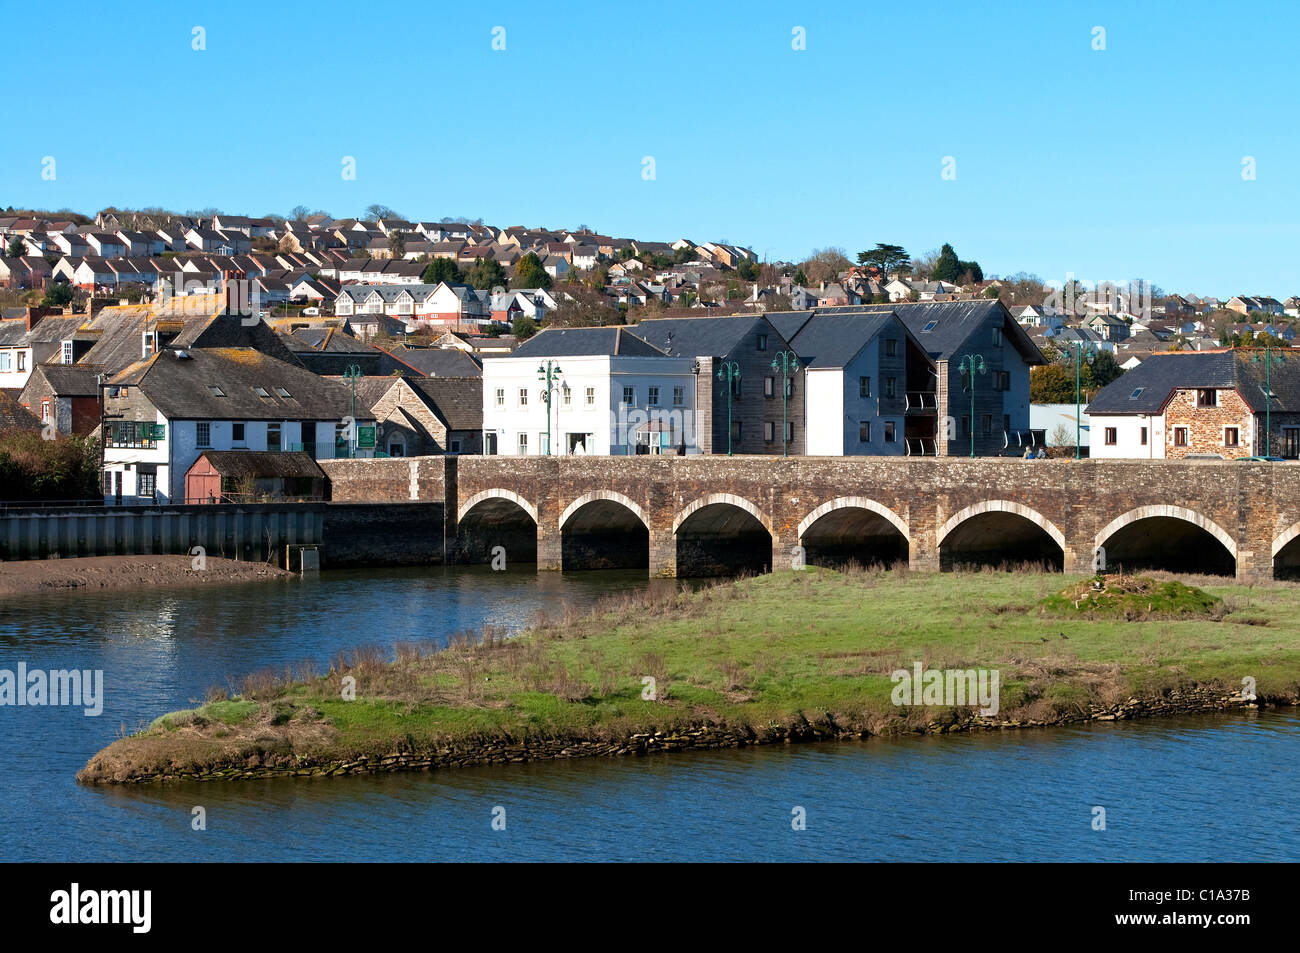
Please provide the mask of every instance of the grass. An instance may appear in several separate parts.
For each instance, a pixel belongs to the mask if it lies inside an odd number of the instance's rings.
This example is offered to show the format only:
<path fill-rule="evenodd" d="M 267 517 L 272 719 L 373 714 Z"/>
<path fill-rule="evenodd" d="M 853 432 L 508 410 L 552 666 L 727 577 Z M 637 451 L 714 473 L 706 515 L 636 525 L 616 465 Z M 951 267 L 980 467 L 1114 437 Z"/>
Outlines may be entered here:
<path fill-rule="evenodd" d="M 1244 587 L 1222 578 L 1131 580 L 1111 587 L 1109 598 L 1093 598 L 1089 579 L 1073 579 L 1063 594 L 1060 574 L 987 572 L 926 574 L 853 568 L 787 571 L 704 587 L 624 594 L 587 613 L 540 619 L 517 639 L 491 628 L 454 637 L 449 646 L 403 643 L 391 651 L 367 645 L 335 658 L 323 674 L 310 663 L 249 676 L 193 711 L 168 713 L 139 734 L 119 740 L 92 759 L 82 778 L 95 781 L 280 759 L 279 764 L 346 760 L 506 738 L 617 740 L 635 733 L 714 723 L 754 728 L 823 721 L 853 732 L 909 731 L 959 719 L 952 709 L 894 707 L 890 674 L 920 661 L 926 669 L 997 668 L 1001 673 L 1001 719 L 1045 721 L 1138 697 L 1153 698 L 1194 684 L 1236 689 L 1251 675 L 1262 698 L 1295 700 L 1300 693 L 1300 587 L 1291 584 Z M 345 678 L 355 679 L 355 700 L 344 700 Z M 646 679 L 654 679 L 655 698 L 645 698 Z"/>

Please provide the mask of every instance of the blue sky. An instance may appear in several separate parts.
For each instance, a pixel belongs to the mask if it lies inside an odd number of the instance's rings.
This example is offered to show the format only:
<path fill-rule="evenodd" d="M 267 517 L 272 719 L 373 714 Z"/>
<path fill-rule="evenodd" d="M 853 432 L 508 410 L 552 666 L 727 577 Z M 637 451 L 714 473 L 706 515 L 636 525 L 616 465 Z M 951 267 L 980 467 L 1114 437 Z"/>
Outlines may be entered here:
<path fill-rule="evenodd" d="M 746 3 L 733 13 L 714 4 L 330 3 L 12 4 L 5 14 L 7 75 L 28 91 L 9 100 L 10 135 L 0 148 L 0 204 L 95 211 L 105 205 L 202 208 L 257 215 L 305 205 L 345 217 L 378 201 L 412 217 L 481 216 L 490 223 L 576 227 L 657 240 L 727 240 L 752 246 L 761 256 L 798 260 L 815 247 L 839 246 L 851 253 L 888 241 L 920 254 L 947 241 L 990 274 L 1032 271 L 1049 280 L 1152 280 L 1166 290 L 1225 297 L 1237 293 L 1300 294 L 1297 203 L 1300 85 L 1291 48 L 1300 20 L 1295 3 L 859 3 Z M 356 159 L 355 180 L 341 177 L 343 156 Z M 55 157 L 55 180 L 41 178 L 43 157 Z M 792 50 L 793 28 L 803 27 L 807 49 Z M 1241 177 L 1245 156 L 1255 157 L 1255 180 Z M 206 50 L 192 49 L 195 26 L 205 29 Z M 497 26 L 505 28 L 505 50 L 491 48 Z M 642 178 L 645 156 L 654 157 L 655 179 Z M 1092 49 L 1097 26 L 1105 28 L 1105 50 Z M 947 156 L 955 160 L 955 179 L 940 176 Z"/>

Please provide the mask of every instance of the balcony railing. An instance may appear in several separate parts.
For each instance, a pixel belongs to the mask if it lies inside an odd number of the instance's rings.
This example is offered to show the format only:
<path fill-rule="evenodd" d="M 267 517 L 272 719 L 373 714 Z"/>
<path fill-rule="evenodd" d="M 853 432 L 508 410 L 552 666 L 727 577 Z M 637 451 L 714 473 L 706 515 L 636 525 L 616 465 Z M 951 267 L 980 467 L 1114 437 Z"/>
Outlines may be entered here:
<path fill-rule="evenodd" d="M 937 393 L 930 391 L 908 391 L 905 396 L 906 400 L 905 410 L 908 412 L 937 411 Z"/>
<path fill-rule="evenodd" d="M 907 438 L 905 441 L 905 456 L 937 456 L 937 441 L 932 438 Z"/>

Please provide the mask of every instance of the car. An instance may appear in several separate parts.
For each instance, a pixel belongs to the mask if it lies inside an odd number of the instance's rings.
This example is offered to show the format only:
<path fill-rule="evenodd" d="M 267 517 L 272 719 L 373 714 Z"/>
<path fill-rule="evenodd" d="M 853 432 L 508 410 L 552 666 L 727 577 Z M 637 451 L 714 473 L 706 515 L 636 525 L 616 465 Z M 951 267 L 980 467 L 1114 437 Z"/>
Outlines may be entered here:
<path fill-rule="evenodd" d="M 317 307 L 309 307 L 303 309 L 301 313 L 304 316 L 319 316 L 321 310 Z"/>
<path fill-rule="evenodd" d="M 1278 456 L 1264 456 L 1254 456 L 1238 458 L 1238 462 L 1285 462 L 1285 458 Z"/>

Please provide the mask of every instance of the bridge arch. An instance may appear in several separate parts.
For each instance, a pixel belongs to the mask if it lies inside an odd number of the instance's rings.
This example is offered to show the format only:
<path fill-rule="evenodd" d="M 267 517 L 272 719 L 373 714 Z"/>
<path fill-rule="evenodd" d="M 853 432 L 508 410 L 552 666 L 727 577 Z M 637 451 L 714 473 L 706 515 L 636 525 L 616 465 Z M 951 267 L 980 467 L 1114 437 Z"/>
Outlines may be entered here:
<path fill-rule="evenodd" d="M 1215 574 L 1234 575 L 1238 552 L 1236 542 L 1232 535 L 1214 521 L 1191 509 L 1177 505 L 1161 504 L 1137 507 L 1110 521 L 1095 537 L 1094 550 L 1104 553 L 1105 566 L 1130 565 L 1136 568 L 1158 568 L 1176 571 L 1197 571 Z M 1207 535 L 1223 547 L 1221 552 L 1207 551 L 1203 545 L 1198 545 Z M 1197 528 L 1189 533 L 1188 527 Z"/>
<path fill-rule="evenodd" d="M 593 569 L 647 568 L 649 564 L 649 545 L 650 521 L 643 508 L 629 497 L 612 490 L 596 490 L 579 496 L 565 509 L 558 522 L 561 539 L 561 565 L 564 570 Z"/>
<path fill-rule="evenodd" d="M 1295 542 L 1300 536 L 1300 522 L 1296 522 L 1273 541 L 1271 554 L 1274 577 L 1293 579 L 1300 577 L 1300 542 Z"/>
<path fill-rule="evenodd" d="M 579 496 L 564 510 L 559 520 L 559 528 L 562 530 L 574 514 L 588 504 L 599 501 L 607 501 L 619 504 L 636 515 L 645 528 L 649 531 L 650 523 L 649 517 L 641 506 L 627 496 L 612 490 L 596 490 Z"/>
<path fill-rule="evenodd" d="M 679 512 L 673 523 L 673 532 L 676 533 L 685 521 L 699 510 L 707 506 L 721 504 L 728 504 L 741 509 L 753 516 L 770 534 L 772 530 L 771 520 L 756 506 L 746 499 L 735 494 L 723 493 L 711 493 L 695 500 Z"/>
<path fill-rule="evenodd" d="M 773 543 L 772 522 L 768 516 L 750 501 L 735 494 L 711 493 L 694 500 L 679 512 L 673 521 L 673 544 L 676 550 L 676 575 L 732 575 L 743 572 L 761 573 L 771 570 Z"/>
<path fill-rule="evenodd" d="M 843 496 L 824 502 L 806 515 L 798 525 L 797 538 L 807 563 L 813 565 L 839 566 L 850 562 L 887 565 L 908 560 L 911 540 L 907 522 L 887 506 L 865 496 Z"/>
<path fill-rule="evenodd" d="M 538 519 L 536 507 L 526 499 L 513 491 L 501 488 L 490 488 L 474 494 L 461 504 L 458 510 L 458 522 L 463 521 L 473 508 L 486 500 L 497 499 L 507 500 L 516 504 L 528 514 L 536 524 Z"/>
<path fill-rule="evenodd" d="M 998 565 L 1009 562 L 1042 562 L 1061 570 L 1064 563 L 1065 535 L 1057 525 L 1035 509 L 1014 501 L 994 499 L 971 504 L 949 517 L 936 533 L 936 545 L 939 551 L 941 567 L 952 568 L 960 564 Z"/>
<path fill-rule="evenodd" d="M 473 494 L 458 507 L 458 531 L 455 541 L 455 558 L 458 562 L 491 563 L 504 553 L 507 567 L 517 564 L 536 564 L 537 558 L 538 523 L 536 506 L 518 494 L 505 488 L 492 488 Z"/>

